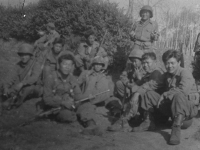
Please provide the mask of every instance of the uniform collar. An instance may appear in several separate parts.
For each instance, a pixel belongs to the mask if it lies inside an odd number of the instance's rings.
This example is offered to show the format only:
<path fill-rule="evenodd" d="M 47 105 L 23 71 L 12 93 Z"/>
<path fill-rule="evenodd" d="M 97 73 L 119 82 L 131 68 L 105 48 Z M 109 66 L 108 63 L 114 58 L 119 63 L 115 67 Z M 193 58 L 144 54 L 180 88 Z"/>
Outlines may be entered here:
<path fill-rule="evenodd" d="M 66 79 L 63 79 L 61 73 L 59 69 L 57 72 L 56 70 L 57 76 L 61 81 L 66 83 L 67 82 L 73 81 L 72 80 L 72 74 L 70 73 Z"/>
<path fill-rule="evenodd" d="M 140 22 L 141 25 L 151 23 L 152 25 L 152 23 L 151 19 L 149 19 L 143 22 L 141 19 Z"/>

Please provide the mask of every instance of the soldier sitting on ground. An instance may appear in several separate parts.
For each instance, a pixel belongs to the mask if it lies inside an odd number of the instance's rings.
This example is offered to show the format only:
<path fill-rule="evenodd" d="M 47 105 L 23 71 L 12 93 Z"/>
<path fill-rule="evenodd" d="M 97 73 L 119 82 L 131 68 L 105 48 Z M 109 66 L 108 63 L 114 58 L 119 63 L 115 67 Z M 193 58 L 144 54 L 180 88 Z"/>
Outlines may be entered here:
<path fill-rule="evenodd" d="M 115 124 L 108 128 L 108 130 L 113 131 L 124 129 L 122 130 L 126 131 L 132 131 L 132 128 L 129 126 L 128 121 L 138 113 L 138 105 L 140 97 L 141 96 L 147 92 L 150 91 L 154 91 L 159 93 L 163 92 L 161 88 L 163 84 L 162 73 L 158 68 L 156 64 L 156 57 L 155 53 L 151 52 L 147 52 L 149 53 L 145 53 L 142 57 L 142 62 L 143 68 L 146 73 L 145 74 L 137 84 L 130 84 L 130 87 L 133 94 L 132 94 L 130 99 L 129 100 L 129 105 L 130 109 L 124 110 L 124 116 L 118 121 Z M 145 112 L 145 116 L 143 116 L 144 120 L 146 116 L 147 116 Z M 142 111 L 141 114 L 143 114 Z"/>
<path fill-rule="evenodd" d="M 73 109 L 74 101 L 78 100 L 82 97 L 82 93 L 77 81 L 77 80 L 73 75 L 72 73 L 74 68 L 75 61 L 73 56 L 69 54 L 64 54 L 60 56 L 59 57 L 57 62 L 58 64 L 58 68 L 51 74 L 52 76 L 48 82 L 49 83 L 44 85 L 44 94 L 43 96 L 44 104 L 47 108 L 48 109 L 62 107 L 62 109 L 54 114 L 57 120 L 61 122 L 73 122 L 77 121 L 76 114 Z"/>
<path fill-rule="evenodd" d="M 105 107 L 105 103 L 109 103 L 109 102 L 117 100 L 117 99 L 111 97 L 113 94 L 113 86 L 110 80 L 102 71 L 103 68 L 105 64 L 104 63 L 104 59 L 103 61 L 102 57 L 96 56 L 93 61 L 92 64 L 92 69 L 90 70 L 86 70 L 82 72 L 78 79 L 79 84 L 82 85 L 83 97 L 89 97 L 89 100 L 83 103 L 78 107 L 77 112 L 78 117 L 79 116 L 80 120 L 85 126 L 86 127 L 83 131 L 83 133 L 95 134 L 99 134 L 99 132 L 95 133 L 95 131 L 100 131 L 101 134 L 110 124 L 109 118 L 105 116 L 108 116 L 108 111 Z M 98 97 L 94 95 L 99 94 Z"/>
<path fill-rule="evenodd" d="M 95 56 L 100 56 L 104 59 L 105 65 L 103 69 L 107 69 L 108 65 L 108 60 L 107 53 L 96 40 L 96 37 L 94 31 L 90 30 L 90 32 L 89 30 L 85 36 L 86 40 L 87 41 L 80 44 L 77 50 L 77 54 L 76 57 L 80 64 L 80 68 L 82 71 L 86 69 L 87 70 L 91 68 L 91 64 Z"/>
<path fill-rule="evenodd" d="M 50 75 L 56 70 L 57 66 L 57 61 L 60 56 L 64 54 L 68 54 L 73 56 L 74 58 L 74 54 L 70 51 L 68 50 L 64 50 L 63 47 L 65 43 L 64 44 L 64 39 L 60 38 L 56 38 L 52 46 L 54 47 L 48 47 L 47 46 L 46 51 L 48 51 L 46 55 L 47 56 L 42 59 L 47 59 L 43 61 L 45 61 L 43 73 L 43 78 L 44 84 L 48 84 L 48 81 L 51 80 L 52 76 Z"/>
<path fill-rule="evenodd" d="M 55 30 L 55 26 L 54 23 L 50 22 L 46 25 L 47 33 L 45 33 L 42 37 L 37 40 L 36 41 L 34 44 L 34 46 L 39 46 L 37 45 L 43 44 L 44 47 L 47 47 L 50 43 L 50 45 L 53 44 L 53 43 L 55 39 L 60 37 L 59 33 Z"/>
<path fill-rule="evenodd" d="M 23 44 L 19 47 L 18 52 L 19 57 L 20 55 L 20 60 L 16 65 L 14 73 L 12 73 L 9 82 L 6 82 L 3 86 L 3 92 L 5 96 L 9 97 L 10 102 L 5 102 L 8 103 L 9 107 L 12 105 L 16 105 L 17 106 L 21 105 L 26 98 L 34 96 L 39 98 L 42 94 L 42 87 L 39 81 L 40 80 L 40 76 L 42 72 L 42 67 L 41 69 L 42 62 L 40 58 L 41 57 L 34 58 L 33 53 L 34 50 L 32 45 L 27 44 Z"/>
<path fill-rule="evenodd" d="M 150 90 L 152 91 L 147 91 L 141 95 L 141 108 L 146 111 L 144 120 L 140 126 L 133 129 L 135 131 L 144 131 L 149 129 L 149 128 L 154 126 L 154 118 L 150 115 L 158 108 L 160 113 L 166 116 L 172 117 L 173 122 L 171 135 L 169 140 L 169 144 L 176 145 L 180 143 L 181 126 L 184 124 L 184 120 L 190 120 L 197 115 L 198 111 L 197 105 L 199 104 L 199 95 L 196 90 L 195 81 L 191 73 L 187 70 L 181 67 L 180 68 L 181 52 L 174 50 L 168 50 L 163 54 L 162 59 L 165 65 L 167 71 L 164 75 L 164 80 L 165 82 L 164 87 L 166 87 L 165 91 L 162 95 L 156 91 Z"/>

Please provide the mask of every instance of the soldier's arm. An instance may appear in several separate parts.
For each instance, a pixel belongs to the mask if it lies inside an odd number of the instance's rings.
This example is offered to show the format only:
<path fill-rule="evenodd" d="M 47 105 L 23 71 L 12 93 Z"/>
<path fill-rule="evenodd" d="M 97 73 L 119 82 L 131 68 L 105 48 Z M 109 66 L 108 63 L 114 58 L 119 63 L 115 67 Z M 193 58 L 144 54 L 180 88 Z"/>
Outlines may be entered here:
<path fill-rule="evenodd" d="M 86 82 L 87 71 L 83 71 L 80 75 L 77 80 L 77 82 L 79 86 L 85 82 Z"/>
<path fill-rule="evenodd" d="M 164 96 L 171 100 L 172 100 L 175 94 L 179 93 L 183 93 L 185 95 L 189 95 L 190 91 L 191 93 L 191 89 L 192 89 L 195 82 L 193 77 L 191 73 L 189 71 L 183 70 L 185 71 L 181 72 L 181 76 L 179 77 L 181 77 L 180 81 L 177 86 L 178 87 L 173 88 L 168 91 L 164 93 Z"/>
<path fill-rule="evenodd" d="M 55 39 L 60 37 L 60 34 L 57 32 L 56 32 L 52 35 L 54 36 L 45 43 L 46 45 L 51 44 L 55 41 Z"/>
<path fill-rule="evenodd" d="M 34 45 L 36 46 L 41 43 L 45 43 L 47 39 L 47 35 L 46 34 L 40 38 L 39 39 L 35 41 Z"/>
<path fill-rule="evenodd" d="M 39 58 L 36 58 L 34 65 L 32 69 L 32 71 L 31 75 L 27 77 L 23 82 L 22 80 L 23 85 L 32 85 L 37 82 L 42 73 L 43 67 L 44 63 L 43 65 L 43 61 L 42 57 L 37 57 Z"/>
<path fill-rule="evenodd" d="M 163 76 L 161 72 L 157 70 L 155 70 L 155 72 L 154 70 L 150 76 L 150 80 L 147 82 L 138 87 L 137 92 L 141 94 L 146 93 L 144 92 L 151 91 L 158 90 L 158 89 L 163 87 L 163 83 L 164 79 L 163 81 Z"/>

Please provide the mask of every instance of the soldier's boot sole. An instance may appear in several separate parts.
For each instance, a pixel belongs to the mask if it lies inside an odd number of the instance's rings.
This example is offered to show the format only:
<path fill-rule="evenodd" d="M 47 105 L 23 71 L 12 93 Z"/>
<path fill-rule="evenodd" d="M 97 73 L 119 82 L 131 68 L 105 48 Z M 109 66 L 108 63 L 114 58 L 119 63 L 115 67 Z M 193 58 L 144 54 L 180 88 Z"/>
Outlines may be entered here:
<path fill-rule="evenodd" d="M 176 145 L 180 144 L 181 129 L 181 127 L 179 126 L 174 126 L 173 125 L 172 130 L 169 142 L 170 145 Z"/>

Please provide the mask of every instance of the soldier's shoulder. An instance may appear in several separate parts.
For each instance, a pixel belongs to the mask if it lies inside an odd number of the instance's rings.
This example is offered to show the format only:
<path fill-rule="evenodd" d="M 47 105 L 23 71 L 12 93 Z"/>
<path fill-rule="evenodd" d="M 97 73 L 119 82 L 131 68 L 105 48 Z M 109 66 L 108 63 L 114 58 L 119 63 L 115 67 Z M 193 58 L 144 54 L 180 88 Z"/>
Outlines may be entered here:
<path fill-rule="evenodd" d="M 185 76 L 189 77 L 193 77 L 191 72 L 185 68 L 180 67 L 179 70 L 180 77 L 181 75 L 182 77 Z"/>

